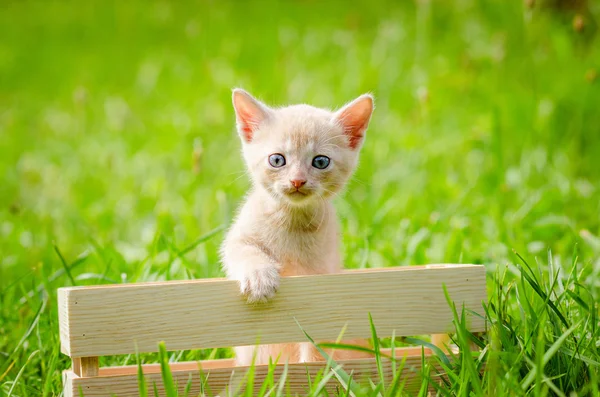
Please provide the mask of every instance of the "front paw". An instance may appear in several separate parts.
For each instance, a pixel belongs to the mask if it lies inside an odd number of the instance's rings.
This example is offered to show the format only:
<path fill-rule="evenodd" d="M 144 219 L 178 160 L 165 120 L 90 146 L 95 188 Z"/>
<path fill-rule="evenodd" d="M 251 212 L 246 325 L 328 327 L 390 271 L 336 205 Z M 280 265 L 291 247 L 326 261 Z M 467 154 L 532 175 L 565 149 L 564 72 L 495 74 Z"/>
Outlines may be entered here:
<path fill-rule="evenodd" d="M 273 298 L 279 286 L 279 274 L 276 268 L 270 267 L 265 267 L 263 268 L 253 269 L 244 275 L 240 282 L 241 293 L 247 297 L 248 303 L 261 303 L 266 302 L 270 299 Z"/>

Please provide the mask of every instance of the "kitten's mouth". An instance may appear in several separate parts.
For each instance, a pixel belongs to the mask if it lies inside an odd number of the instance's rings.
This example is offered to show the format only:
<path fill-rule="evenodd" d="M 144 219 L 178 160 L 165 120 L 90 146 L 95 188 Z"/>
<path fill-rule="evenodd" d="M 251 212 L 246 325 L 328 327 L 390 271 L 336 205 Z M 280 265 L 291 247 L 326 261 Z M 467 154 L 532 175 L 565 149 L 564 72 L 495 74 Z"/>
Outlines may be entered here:
<path fill-rule="evenodd" d="M 297 190 L 286 193 L 290 196 L 307 196 L 307 193 Z"/>
<path fill-rule="evenodd" d="M 304 199 L 309 196 L 309 193 L 307 192 L 302 191 L 298 190 L 289 190 L 285 192 L 285 195 L 290 199 L 294 201 L 299 201 Z"/>

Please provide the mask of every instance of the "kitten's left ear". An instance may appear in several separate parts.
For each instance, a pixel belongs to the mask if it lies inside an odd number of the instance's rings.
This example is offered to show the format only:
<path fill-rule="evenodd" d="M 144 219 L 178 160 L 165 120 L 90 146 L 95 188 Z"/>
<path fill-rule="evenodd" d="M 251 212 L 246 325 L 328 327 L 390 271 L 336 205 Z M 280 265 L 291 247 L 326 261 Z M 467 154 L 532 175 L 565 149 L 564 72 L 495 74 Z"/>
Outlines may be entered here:
<path fill-rule="evenodd" d="M 254 136 L 255 131 L 258 129 L 260 124 L 269 117 L 271 111 L 268 107 L 244 90 L 238 88 L 233 90 L 232 99 L 236 115 L 237 126 L 238 132 L 243 140 L 247 143 L 251 142 Z"/>
<path fill-rule="evenodd" d="M 363 94 L 339 110 L 334 114 L 334 118 L 343 128 L 344 132 L 349 138 L 349 145 L 351 149 L 357 149 L 361 145 L 371 117 L 374 107 L 374 100 L 372 95 L 368 94 Z"/>

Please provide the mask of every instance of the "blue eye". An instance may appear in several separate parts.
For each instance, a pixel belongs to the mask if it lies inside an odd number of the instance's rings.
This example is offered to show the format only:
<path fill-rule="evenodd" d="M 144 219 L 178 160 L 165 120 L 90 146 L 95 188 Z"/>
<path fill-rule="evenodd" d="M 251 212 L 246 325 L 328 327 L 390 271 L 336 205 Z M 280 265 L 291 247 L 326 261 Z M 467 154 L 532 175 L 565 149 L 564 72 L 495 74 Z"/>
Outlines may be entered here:
<path fill-rule="evenodd" d="M 275 168 L 279 168 L 285 165 L 286 161 L 284 156 L 280 154 L 273 154 L 269 156 L 268 160 L 270 165 Z"/>
<path fill-rule="evenodd" d="M 330 158 L 326 156 L 321 155 L 315 157 L 312 162 L 312 166 L 318 169 L 324 169 L 328 167 L 330 163 Z"/>

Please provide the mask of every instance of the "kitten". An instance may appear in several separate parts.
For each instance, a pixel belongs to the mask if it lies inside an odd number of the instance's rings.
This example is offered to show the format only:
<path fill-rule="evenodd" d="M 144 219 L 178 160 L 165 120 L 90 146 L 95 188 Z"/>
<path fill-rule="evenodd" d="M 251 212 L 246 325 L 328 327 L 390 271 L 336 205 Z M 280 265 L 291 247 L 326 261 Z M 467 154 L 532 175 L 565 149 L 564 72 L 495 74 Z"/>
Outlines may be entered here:
<path fill-rule="evenodd" d="M 337 218 L 331 200 L 342 188 L 354 170 L 374 106 L 372 95 L 362 95 L 336 112 L 332 112 L 303 104 L 274 109 L 259 101 L 243 90 L 236 88 L 233 92 L 233 104 L 244 157 L 253 185 L 234 223 L 228 232 L 221 250 L 223 268 L 228 278 L 239 281 L 241 292 L 250 303 L 264 302 L 273 297 L 278 288 L 280 276 L 338 273 L 341 269 Z M 307 343 L 258 346 L 256 364 L 267 364 L 270 356 L 274 359 L 281 354 L 280 361 L 299 362 L 322 360 L 321 356 Z M 238 365 L 250 365 L 254 346 L 235 347 Z M 338 351 L 334 357 L 341 360 L 348 351 Z"/>

